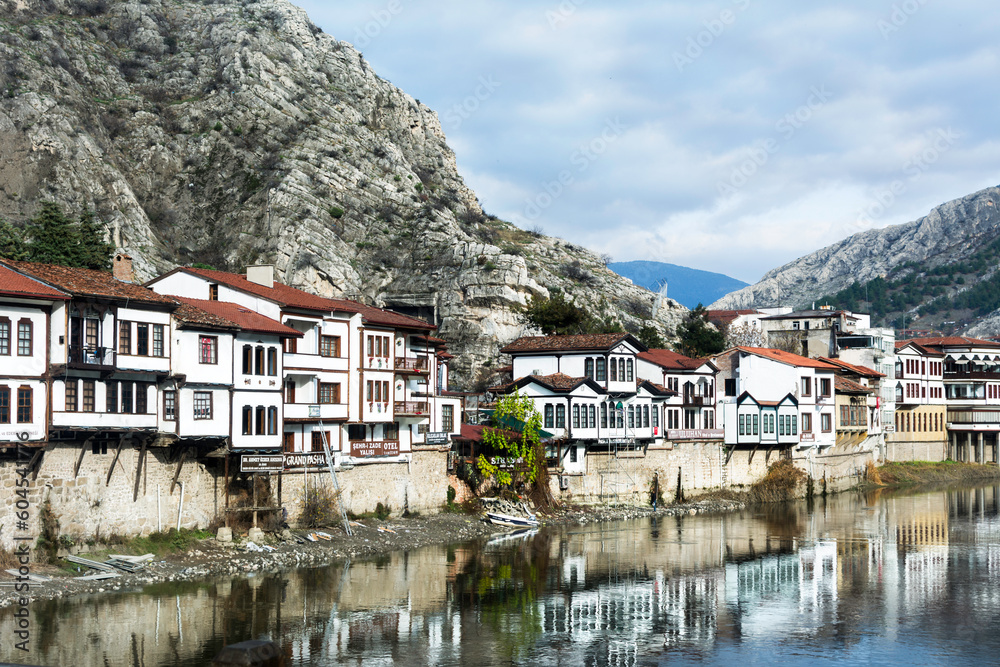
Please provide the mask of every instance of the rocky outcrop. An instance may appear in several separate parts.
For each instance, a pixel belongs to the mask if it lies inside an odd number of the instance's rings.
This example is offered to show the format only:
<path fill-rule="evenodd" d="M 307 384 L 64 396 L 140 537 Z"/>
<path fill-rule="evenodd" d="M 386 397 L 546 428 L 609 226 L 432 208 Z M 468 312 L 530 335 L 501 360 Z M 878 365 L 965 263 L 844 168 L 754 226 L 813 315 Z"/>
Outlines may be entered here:
<path fill-rule="evenodd" d="M 891 269 L 907 262 L 926 263 L 931 266 L 958 261 L 968 256 L 970 251 L 994 239 L 1000 232 L 1000 188 L 992 187 L 936 207 L 926 216 L 913 222 L 855 234 L 840 242 L 817 251 L 769 272 L 756 284 L 731 293 L 712 304 L 710 308 L 741 308 L 785 305 L 800 306 L 825 295 L 833 294 L 857 281 L 862 283 L 887 274 Z"/>
<path fill-rule="evenodd" d="M 473 192 L 463 183 L 435 112 L 375 74 L 358 51 L 315 27 L 301 10 L 282 0 L 126 0 L 0 0 L 0 215 L 17 222 L 32 216 L 41 200 L 56 200 L 74 211 L 89 206 L 110 226 L 115 244 L 128 249 L 144 279 L 180 264 L 201 263 L 239 272 L 249 263 L 274 263 L 283 281 L 324 295 L 343 296 L 436 317 L 458 356 L 456 371 L 467 376 L 523 330 L 515 311 L 531 298 L 559 289 L 582 308 L 616 318 L 632 330 L 649 323 L 668 334 L 685 310 L 672 301 L 654 309 L 655 296 L 608 271 L 595 254 L 560 240 L 531 234 L 483 213 Z"/>

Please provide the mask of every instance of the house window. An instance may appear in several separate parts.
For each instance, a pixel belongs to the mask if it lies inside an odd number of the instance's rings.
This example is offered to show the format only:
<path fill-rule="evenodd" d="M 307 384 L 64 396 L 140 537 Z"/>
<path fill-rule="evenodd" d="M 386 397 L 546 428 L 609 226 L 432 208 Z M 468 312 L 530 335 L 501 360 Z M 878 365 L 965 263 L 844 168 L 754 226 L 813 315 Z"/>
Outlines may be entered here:
<path fill-rule="evenodd" d="M 65 411 L 70 412 L 76 412 L 78 408 L 77 395 L 78 381 L 74 380 L 67 380 L 65 384 Z"/>
<path fill-rule="evenodd" d="M 594 359 L 589 357 L 585 359 L 585 370 L 584 375 L 592 380 L 594 377 Z"/>
<path fill-rule="evenodd" d="M 209 294 L 209 300 L 214 301 L 218 301 L 219 295 L 219 284 L 209 284 L 208 288 Z"/>
<path fill-rule="evenodd" d="M 250 345 L 244 345 L 242 349 L 242 371 L 244 375 L 248 375 L 252 374 L 253 360 L 253 347 Z"/>
<path fill-rule="evenodd" d="M 164 326 L 162 325 L 156 324 L 152 326 L 153 341 L 152 350 L 152 355 L 155 357 L 161 357 L 165 356 L 164 335 Z"/>
<path fill-rule="evenodd" d="M 596 428 L 596 407 L 593 405 L 589 405 L 589 428 Z"/>
<path fill-rule="evenodd" d="M 617 424 L 617 428 L 624 429 L 625 417 L 625 409 L 616 409 L 615 412 L 617 416 L 616 419 Z"/>
<path fill-rule="evenodd" d="M 635 416 L 634 411 L 635 413 L 634 406 L 629 405 L 628 408 L 628 428 L 635 428 Z"/>
<path fill-rule="evenodd" d="M 572 408 L 572 428 L 580 428 L 580 406 L 575 404 Z"/>
<path fill-rule="evenodd" d="M 88 412 L 93 413 L 95 410 L 95 381 L 91 380 L 82 380 L 82 406 L 83 412 Z"/>
<path fill-rule="evenodd" d="M 278 430 L 278 411 L 276 406 L 271 406 L 267 408 L 267 435 L 277 435 Z"/>
<path fill-rule="evenodd" d="M 273 347 L 269 347 L 267 351 L 267 376 L 277 376 L 277 350 Z"/>
<path fill-rule="evenodd" d="M 442 419 L 441 427 L 444 432 L 454 432 L 454 407 L 451 405 L 442 405 L 441 421 Z"/>
<path fill-rule="evenodd" d="M 106 412 L 111 413 L 117 413 L 118 407 L 118 382 L 110 381 L 106 383 Z"/>
<path fill-rule="evenodd" d="M 0 318 L 0 355 L 10 355 L 10 343 L 11 321 L 7 318 Z"/>
<path fill-rule="evenodd" d="M 606 360 L 603 358 L 597 358 L 595 361 L 595 378 L 597 382 L 602 382 L 606 381 Z"/>
<path fill-rule="evenodd" d="M 124 414 L 129 414 L 133 413 L 133 382 L 121 382 L 121 412 Z"/>
<path fill-rule="evenodd" d="M 725 395 L 731 397 L 736 395 L 736 381 L 734 378 L 724 379 L 724 387 Z"/>
<path fill-rule="evenodd" d="M 652 421 L 652 427 L 655 428 L 659 427 L 659 408 L 655 406 L 651 413 Z"/>
<path fill-rule="evenodd" d="M 812 382 L 810 377 L 801 377 L 801 395 L 805 397 L 811 396 Z"/>
<path fill-rule="evenodd" d="M 340 336 L 334 336 L 322 335 L 320 338 L 320 355 L 327 357 L 340 357 Z"/>
<path fill-rule="evenodd" d="M 544 409 L 544 428 L 554 428 L 554 408 L 552 404 L 545 404 Z"/>
<path fill-rule="evenodd" d="M 329 443 L 329 432 L 317 431 L 311 431 L 311 452 L 324 452 L 323 439 L 325 434 L 327 443 Z"/>
<path fill-rule="evenodd" d="M 0 387 L 0 423 L 10 423 L 10 409 L 11 395 L 9 387 Z"/>
<path fill-rule="evenodd" d="M 790 415 L 790 430 L 789 435 L 793 435 L 793 436 L 797 435 L 797 415 Z"/>
<path fill-rule="evenodd" d="M 285 384 L 285 402 L 290 404 L 294 404 L 296 402 L 295 397 L 295 384 L 293 380 L 288 380 Z"/>
<path fill-rule="evenodd" d="M 625 365 L 625 358 L 618 358 L 618 369 L 619 381 L 626 382 Z"/>
<path fill-rule="evenodd" d="M 574 445 L 569 446 L 569 453 L 570 463 L 577 463 L 578 459 L 577 447 Z"/>
<path fill-rule="evenodd" d="M 565 413 L 565 406 L 560 404 L 556 406 L 556 417 L 555 428 L 564 429 L 565 427 L 566 416 Z"/>
<path fill-rule="evenodd" d="M 17 423 L 29 423 L 33 422 L 33 391 L 32 387 L 22 386 L 17 389 Z"/>
<path fill-rule="evenodd" d="M 830 432 L 832 429 L 832 421 L 830 413 L 821 413 L 821 430 L 824 432 Z"/>
<path fill-rule="evenodd" d="M 824 379 L 820 379 L 820 397 L 829 397 L 831 394 L 831 380 L 827 378 L 822 378 Z"/>
<path fill-rule="evenodd" d="M 318 402 L 322 404 L 332 404 L 340 402 L 340 383 L 319 383 L 319 398 Z"/>
<path fill-rule="evenodd" d="M 18 322 L 18 356 L 32 356 L 33 326 L 31 320 L 23 319 Z"/>
<path fill-rule="evenodd" d="M 295 436 L 294 432 L 284 432 L 283 435 L 283 439 L 282 452 L 293 452 L 295 445 Z"/>
<path fill-rule="evenodd" d="M 649 420 L 649 406 L 643 406 L 643 427 L 646 428 L 650 427 Z"/>
<path fill-rule="evenodd" d="M 284 351 L 287 353 L 297 353 L 297 338 L 288 337 L 284 341 Z"/>
<path fill-rule="evenodd" d="M 785 415 L 778 415 L 778 432 L 779 430 L 778 436 L 782 436 L 786 435 L 785 430 Z"/>
<path fill-rule="evenodd" d="M 843 405 L 840 408 L 840 418 L 841 426 L 850 426 L 850 410 L 849 406 Z"/>
<path fill-rule="evenodd" d="M 136 354 L 139 356 L 149 356 L 149 325 L 144 323 L 138 323 L 136 326 Z"/>
<path fill-rule="evenodd" d="M 242 409 L 242 435 L 253 435 L 253 409 L 249 406 L 244 406 Z"/>
<path fill-rule="evenodd" d="M 218 359 L 217 354 L 218 340 L 216 336 L 199 336 L 199 363 L 204 364 L 218 364 Z"/>
<path fill-rule="evenodd" d="M 608 407 L 606 403 L 601 403 L 600 412 L 600 422 L 601 428 L 608 428 Z"/>
<path fill-rule="evenodd" d="M 614 359 L 610 359 L 610 381 L 614 382 L 618 380 L 617 367 L 617 361 Z"/>
<path fill-rule="evenodd" d="M 194 392 L 193 397 L 193 415 L 195 420 L 205 420 L 212 419 L 212 392 Z"/>
<path fill-rule="evenodd" d="M 266 415 L 264 406 L 256 406 L 255 435 L 264 435 L 266 426 Z"/>
<path fill-rule="evenodd" d="M 99 331 L 98 320 L 93 318 L 85 318 L 85 347 L 89 350 L 96 350 L 98 347 Z"/>
<path fill-rule="evenodd" d="M 633 360 L 628 358 L 627 363 L 627 381 L 632 382 L 634 377 L 633 372 Z"/>
<path fill-rule="evenodd" d="M 127 321 L 121 321 L 119 324 L 119 347 L 118 352 L 122 355 L 131 355 L 131 331 L 132 323 Z"/>
<path fill-rule="evenodd" d="M 758 435 L 758 425 L 759 421 L 758 419 L 758 415 L 754 414 L 756 415 L 752 415 L 752 435 Z"/>
<path fill-rule="evenodd" d="M 259 345 L 255 350 L 255 375 L 265 375 L 265 348 Z"/>
<path fill-rule="evenodd" d="M 363 424 L 350 424 L 348 427 L 348 439 L 354 441 L 366 440 L 366 426 Z"/>
<path fill-rule="evenodd" d="M 136 383 L 135 406 L 135 412 L 138 414 L 148 414 L 148 386 L 146 383 L 138 382 Z"/>
<path fill-rule="evenodd" d="M 165 421 L 176 421 L 176 390 L 165 390 L 163 393 L 163 417 Z"/>

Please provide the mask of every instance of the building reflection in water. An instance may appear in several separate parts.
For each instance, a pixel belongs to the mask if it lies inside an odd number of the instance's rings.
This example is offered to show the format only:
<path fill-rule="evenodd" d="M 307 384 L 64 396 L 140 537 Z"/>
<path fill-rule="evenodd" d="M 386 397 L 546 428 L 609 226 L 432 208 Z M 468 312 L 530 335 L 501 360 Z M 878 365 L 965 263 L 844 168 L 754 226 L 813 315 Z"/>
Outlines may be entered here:
<path fill-rule="evenodd" d="M 678 658 L 715 660 L 724 653 L 789 642 L 809 656 L 861 650 L 872 635 L 906 644 L 919 623 L 924 637 L 953 642 L 956 619 L 993 618 L 1000 610 L 1000 487 L 911 495 L 838 495 L 809 509 L 804 503 L 720 516 L 670 517 L 504 536 L 489 542 L 430 548 L 335 566 L 195 584 L 162 585 L 141 594 L 41 603 L 33 606 L 34 663 L 87 665 L 205 664 L 225 644 L 253 637 L 277 640 L 295 664 L 550 664 L 635 665 Z M 1000 642 L 984 629 L 967 636 L 970 651 L 1000 651 Z M 12 610 L 0 611 L 0 633 L 13 636 Z"/>

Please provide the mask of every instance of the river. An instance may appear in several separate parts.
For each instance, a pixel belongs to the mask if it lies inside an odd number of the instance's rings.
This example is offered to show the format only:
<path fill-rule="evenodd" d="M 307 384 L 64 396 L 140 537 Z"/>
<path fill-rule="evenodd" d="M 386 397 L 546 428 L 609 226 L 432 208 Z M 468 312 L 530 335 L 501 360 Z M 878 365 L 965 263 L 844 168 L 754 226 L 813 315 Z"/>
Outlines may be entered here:
<path fill-rule="evenodd" d="M 154 586 L 140 592 L 38 602 L 30 608 L 31 652 L 15 651 L 13 608 L 0 610 L 0 660 L 51 666 L 102 666 L 207 665 L 224 645 L 250 638 L 270 638 L 282 645 L 291 665 L 585 665 L 882 664 L 886 665 L 996 663 L 1000 652 L 1000 486 L 917 493 L 848 494 L 723 515 L 670 517 L 556 528 L 473 543 L 431 547 L 370 560 L 254 577 Z"/>

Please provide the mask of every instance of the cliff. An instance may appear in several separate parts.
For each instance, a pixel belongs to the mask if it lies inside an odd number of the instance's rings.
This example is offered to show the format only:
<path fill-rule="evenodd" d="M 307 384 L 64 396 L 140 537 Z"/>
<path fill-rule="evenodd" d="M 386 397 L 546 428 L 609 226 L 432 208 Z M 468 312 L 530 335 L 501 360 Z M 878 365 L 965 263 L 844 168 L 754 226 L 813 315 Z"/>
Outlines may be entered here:
<path fill-rule="evenodd" d="M 274 263 L 282 281 L 329 296 L 347 296 L 435 320 L 458 355 L 456 370 L 466 377 L 522 331 L 515 312 L 528 300 L 559 288 L 575 303 L 601 317 L 611 315 L 633 330 L 651 322 L 663 333 L 670 332 L 685 310 L 672 301 L 654 309 L 655 295 L 608 271 L 595 254 L 558 239 L 536 236 L 486 214 L 462 179 L 435 112 L 375 74 L 358 51 L 315 27 L 301 10 L 282 0 L 128 0 L 0 0 L 0 215 L 18 224 L 31 216 L 43 199 L 61 202 L 72 214 L 88 206 L 110 227 L 114 243 L 134 256 L 140 277 L 147 278 L 178 265 L 198 262 L 237 272 L 252 263 Z"/>

